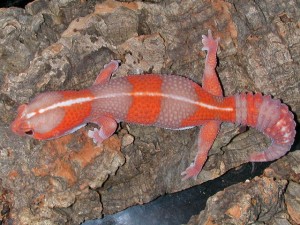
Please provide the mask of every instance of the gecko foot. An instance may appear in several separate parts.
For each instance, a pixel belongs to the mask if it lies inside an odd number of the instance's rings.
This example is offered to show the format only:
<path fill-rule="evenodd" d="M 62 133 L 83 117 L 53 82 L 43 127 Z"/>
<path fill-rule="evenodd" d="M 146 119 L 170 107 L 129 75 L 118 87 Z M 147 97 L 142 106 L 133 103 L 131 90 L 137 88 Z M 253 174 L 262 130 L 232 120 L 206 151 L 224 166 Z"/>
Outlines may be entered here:
<path fill-rule="evenodd" d="M 185 177 L 182 178 L 182 181 L 186 180 L 190 178 L 194 178 L 192 179 L 196 180 L 197 176 L 201 170 L 202 167 L 198 168 L 200 167 L 196 166 L 195 165 L 193 162 L 185 171 L 180 174 Z"/>
<path fill-rule="evenodd" d="M 208 35 L 206 36 L 207 35 L 202 35 L 202 42 L 204 46 L 202 49 L 204 52 L 205 50 L 208 51 L 214 49 L 216 49 L 218 47 L 218 43 L 220 39 L 219 37 L 215 39 L 214 40 L 212 34 L 211 30 L 208 30 Z"/>
<path fill-rule="evenodd" d="M 103 138 L 100 137 L 99 133 L 99 129 L 95 128 L 93 130 L 89 130 L 88 133 L 88 137 L 92 138 L 94 143 L 98 145 L 99 145 L 103 142 Z"/>
<path fill-rule="evenodd" d="M 108 67 L 112 67 L 112 71 L 111 73 L 117 72 L 116 71 L 121 63 L 121 61 L 119 60 L 111 60 L 110 62 L 104 65 L 103 69 L 107 69 Z"/>

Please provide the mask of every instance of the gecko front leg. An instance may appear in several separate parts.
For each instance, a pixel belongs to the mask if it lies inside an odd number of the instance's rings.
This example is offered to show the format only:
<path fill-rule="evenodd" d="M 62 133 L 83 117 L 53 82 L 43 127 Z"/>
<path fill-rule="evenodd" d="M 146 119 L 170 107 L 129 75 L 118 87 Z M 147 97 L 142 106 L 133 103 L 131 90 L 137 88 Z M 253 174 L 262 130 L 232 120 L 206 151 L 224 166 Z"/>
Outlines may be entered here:
<path fill-rule="evenodd" d="M 91 122 L 93 122 L 99 125 L 100 129 L 94 128 L 93 130 L 89 130 L 88 132 L 88 136 L 93 139 L 93 141 L 94 143 L 99 145 L 100 144 L 105 140 L 108 138 L 116 131 L 117 127 L 117 121 L 112 118 L 104 116 L 102 116 L 97 119 L 97 120 Z"/>

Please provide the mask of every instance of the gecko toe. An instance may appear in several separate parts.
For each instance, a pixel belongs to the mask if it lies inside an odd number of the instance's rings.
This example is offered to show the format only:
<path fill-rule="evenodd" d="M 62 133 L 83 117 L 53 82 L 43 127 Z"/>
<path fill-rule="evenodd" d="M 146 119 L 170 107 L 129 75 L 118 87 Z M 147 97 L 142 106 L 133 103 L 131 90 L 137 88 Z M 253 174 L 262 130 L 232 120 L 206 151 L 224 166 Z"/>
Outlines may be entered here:
<path fill-rule="evenodd" d="M 193 162 L 185 171 L 180 174 L 185 177 L 182 178 L 182 181 L 192 178 L 195 180 L 196 180 L 197 176 L 199 173 L 200 172 L 198 168 L 196 168 L 196 167 Z"/>

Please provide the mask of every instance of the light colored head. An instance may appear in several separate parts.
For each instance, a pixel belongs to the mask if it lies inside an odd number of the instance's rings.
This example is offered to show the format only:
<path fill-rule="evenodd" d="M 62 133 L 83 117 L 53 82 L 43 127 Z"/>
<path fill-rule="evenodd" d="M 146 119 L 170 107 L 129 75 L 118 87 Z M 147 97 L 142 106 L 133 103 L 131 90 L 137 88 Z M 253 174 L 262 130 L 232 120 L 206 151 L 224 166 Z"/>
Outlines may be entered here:
<path fill-rule="evenodd" d="M 39 95 L 35 98 L 28 104 L 24 104 L 18 107 L 18 114 L 16 118 L 11 125 L 11 128 L 13 132 L 21 136 L 27 135 L 37 139 L 47 139 L 62 135 L 61 134 L 61 131 L 57 131 L 57 128 L 64 118 L 65 112 L 62 107 L 55 107 L 55 104 L 63 99 L 63 95 L 58 92 L 47 92 Z"/>

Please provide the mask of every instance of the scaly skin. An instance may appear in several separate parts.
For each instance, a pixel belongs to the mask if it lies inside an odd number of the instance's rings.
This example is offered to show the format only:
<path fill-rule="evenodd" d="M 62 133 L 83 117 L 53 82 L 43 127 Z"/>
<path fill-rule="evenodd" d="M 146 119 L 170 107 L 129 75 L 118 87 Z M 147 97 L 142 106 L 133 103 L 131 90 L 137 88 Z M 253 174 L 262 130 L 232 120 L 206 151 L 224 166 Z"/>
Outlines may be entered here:
<path fill-rule="evenodd" d="M 98 76 L 94 84 L 89 88 L 78 91 L 61 91 L 47 92 L 39 95 L 28 104 L 21 105 L 18 110 L 18 115 L 10 128 L 18 135 L 28 135 L 34 138 L 42 140 L 56 138 L 73 132 L 80 128 L 88 123 L 97 123 L 101 129 L 96 128 L 88 132 L 88 136 L 92 138 L 95 143 L 100 144 L 114 133 L 120 120 L 137 124 L 158 126 L 163 128 L 176 129 L 188 129 L 195 126 L 201 126 L 198 137 L 198 152 L 193 163 L 182 173 L 183 180 L 197 176 L 202 169 L 207 158 L 208 152 L 217 136 L 221 122 L 230 122 L 255 127 L 272 139 L 272 143 L 268 149 L 259 153 L 254 153 L 250 156 L 249 161 L 265 161 L 277 159 L 285 154 L 293 143 L 295 135 L 295 124 L 292 113 L 288 109 L 286 105 L 261 94 L 236 94 L 235 96 L 223 97 L 222 89 L 215 70 L 217 62 L 216 57 L 219 39 L 213 39 L 210 29 L 207 36 L 202 36 L 203 50 L 207 51 L 204 73 L 202 80 L 202 87 L 185 77 L 170 75 L 149 74 L 139 75 L 131 75 L 110 80 L 111 74 L 117 70 L 119 62 L 114 60 L 105 66 Z"/>

